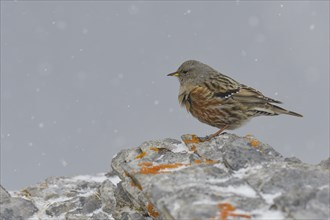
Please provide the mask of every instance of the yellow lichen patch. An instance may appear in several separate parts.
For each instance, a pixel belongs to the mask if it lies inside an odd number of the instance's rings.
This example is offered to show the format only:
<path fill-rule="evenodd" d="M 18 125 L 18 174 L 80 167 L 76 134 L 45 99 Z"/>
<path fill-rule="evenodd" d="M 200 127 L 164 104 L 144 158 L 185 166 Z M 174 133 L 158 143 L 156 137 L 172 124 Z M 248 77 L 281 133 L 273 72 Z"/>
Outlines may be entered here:
<path fill-rule="evenodd" d="M 157 218 L 159 215 L 160 214 L 156 211 L 155 211 L 153 206 L 152 203 L 149 202 L 147 205 L 147 210 L 150 216 L 155 217 L 153 218 Z"/>
<path fill-rule="evenodd" d="M 150 147 L 150 150 L 157 152 L 159 151 L 159 148 L 154 147 Z"/>
<path fill-rule="evenodd" d="M 153 165 L 153 163 L 149 162 L 142 162 L 137 165 L 139 166 L 148 167 Z"/>
<path fill-rule="evenodd" d="M 187 139 L 183 140 L 185 144 L 191 144 L 194 143 L 192 144 L 199 143 L 200 143 L 200 139 L 195 135 L 191 135 L 191 139 Z"/>
<path fill-rule="evenodd" d="M 251 215 L 243 214 L 238 214 L 233 212 L 236 208 L 232 205 L 229 203 L 221 203 L 217 205 L 220 210 L 219 220 L 228 220 L 228 217 L 241 218 L 251 219 Z"/>
<path fill-rule="evenodd" d="M 158 174 L 164 169 L 172 169 L 177 168 L 183 166 L 188 166 L 188 164 L 174 163 L 176 164 L 162 164 L 158 165 L 150 166 L 145 167 L 145 166 L 141 168 L 140 173 L 143 174 Z"/>
<path fill-rule="evenodd" d="M 144 157 L 147 153 L 146 152 L 142 152 L 136 156 L 135 159 L 140 159 Z"/>

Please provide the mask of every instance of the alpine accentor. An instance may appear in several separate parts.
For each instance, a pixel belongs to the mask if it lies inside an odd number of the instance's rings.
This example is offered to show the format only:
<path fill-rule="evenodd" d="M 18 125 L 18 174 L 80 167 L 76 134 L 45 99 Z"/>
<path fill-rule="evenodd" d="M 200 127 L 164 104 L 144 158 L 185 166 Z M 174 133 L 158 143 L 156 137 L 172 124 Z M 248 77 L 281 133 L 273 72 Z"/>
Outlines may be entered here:
<path fill-rule="evenodd" d="M 187 111 L 189 112 L 200 121 L 209 125 L 219 128 L 219 131 L 206 138 L 208 140 L 218 135 L 226 129 L 231 130 L 235 129 L 241 126 L 252 118 L 260 115 L 272 116 L 281 114 L 285 114 L 302 117 L 302 115 L 282 108 L 271 103 L 276 103 L 280 104 L 281 102 L 265 96 L 260 92 L 252 88 L 242 84 L 229 77 L 224 75 L 207 65 L 195 60 L 190 60 L 183 63 L 176 72 L 167 75 L 170 76 L 177 76 L 180 82 L 180 87 L 178 99 L 181 105 L 186 107 Z"/>

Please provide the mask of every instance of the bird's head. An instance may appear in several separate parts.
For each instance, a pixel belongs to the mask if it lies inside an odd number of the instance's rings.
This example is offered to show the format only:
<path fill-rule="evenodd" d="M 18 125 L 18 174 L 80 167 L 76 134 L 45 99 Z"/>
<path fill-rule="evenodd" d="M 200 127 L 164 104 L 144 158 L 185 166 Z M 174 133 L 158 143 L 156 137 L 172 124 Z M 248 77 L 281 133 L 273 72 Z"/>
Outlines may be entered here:
<path fill-rule="evenodd" d="M 173 76 L 178 77 L 179 80 L 181 85 L 188 83 L 195 85 L 204 80 L 208 77 L 210 72 L 212 72 L 213 69 L 207 65 L 195 60 L 188 60 L 181 64 L 177 71 L 172 73 L 168 74 L 168 76 Z"/>

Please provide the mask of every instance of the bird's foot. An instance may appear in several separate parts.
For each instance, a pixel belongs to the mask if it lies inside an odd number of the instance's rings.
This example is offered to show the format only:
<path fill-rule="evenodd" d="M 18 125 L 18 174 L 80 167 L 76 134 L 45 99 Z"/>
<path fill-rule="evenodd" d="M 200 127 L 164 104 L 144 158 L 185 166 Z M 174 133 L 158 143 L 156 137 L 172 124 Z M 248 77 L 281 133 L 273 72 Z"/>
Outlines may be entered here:
<path fill-rule="evenodd" d="M 205 136 L 206 137 L 198 137 L 200 141 L 200 142 L 204 142 L 212 140 L 212 139 L 217 137 L 218 136 L 225 134 L 227 134 L 227 132 L 223 132 L 221 133 L 217 134 L 219 133 L 217 133 Z"/>

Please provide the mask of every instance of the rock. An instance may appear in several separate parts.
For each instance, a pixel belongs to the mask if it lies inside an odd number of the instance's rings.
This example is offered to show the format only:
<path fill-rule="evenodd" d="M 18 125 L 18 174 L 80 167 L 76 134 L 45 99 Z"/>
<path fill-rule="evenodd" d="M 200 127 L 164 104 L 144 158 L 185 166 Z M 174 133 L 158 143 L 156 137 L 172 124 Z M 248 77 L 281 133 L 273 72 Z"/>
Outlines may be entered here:
<path fill-rule="evenodd" d="M 139 148 L 121 151 L 112 161 L 112 167 L 114 171 L 122 180 L 121 185 L 129 203 L 133 205 L 133 209 L 142 210 L 140 214 L 149 216 L 155 219 L 207 219 L 226 218 L 232 216 L 238 216 L 242 219 L 246 218 L 259 219 L 298 219 L 305 216 L 309 218 L 323 218 L 328 215 L 329 199 L 328 185 L 329 181 L 329 173 L 323 165 L 316 166 L 303 163 L 298 158 L 284 158 L 270 146 L 262 143 L 252 136 L 248 136 L 244 138 L 229 134 L 223 134 L 207 142 L 199 142 L 197 137 L 189 135 L 182 136 L 183 143 L 170 139 L 166 139 L 162 141 L 149 141 L 142 144 Z"/>
<path fill-rule="evenodd" d="M 330 158 L 326 159 L 328 160 L 324 160 L 322 161 L 318 164 L 321 168 L 330 170 Z"/>
<path fill-rule="evenodd" d="M 2 204 L 10 202 L 10 195 L 0 184 L 0 204 Z"/>
<path fill-rule="evenodd" d="M 30 217 L 36 212 L 38 211 L 38 210 L 34 204 L 30 201 L 22 198 L 19 198 L 11 197 L 9 193 L 0 185 L 0 195 L 1 200 L 0 205 L 0 220 L 24 220 Z"/>
<path fill-rule="evenodd" d="M 329 219 L 329 180 L 330 158 L 317 165 L 305 164 L 297 158 L 285 158 L 270 146 L 262 143 L 253 136 L 240 137 L 225 133 L 207 142 L 202 142 L 194 135 L 182 135 L 182 141 L 171 139 L 158 140 L 145 142 L 137 148 L 122 150 L 112 160 L 112 169 L 110 173 L 93 176 L 59 177 L 51 177 L 39 184 L 28 187 L 19 192 L 12 192 L 12 198 L 6 190 L 1 187 L 1 219 L 25 219 L 28 215 L 34 219 L 98 220 L 117 219 L 124 220 L 181 219 Z M 30 213 L 21 213 L 29 207 Z M 8 204 L 12 204 L 10 209 Z"/>

